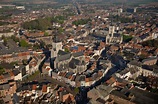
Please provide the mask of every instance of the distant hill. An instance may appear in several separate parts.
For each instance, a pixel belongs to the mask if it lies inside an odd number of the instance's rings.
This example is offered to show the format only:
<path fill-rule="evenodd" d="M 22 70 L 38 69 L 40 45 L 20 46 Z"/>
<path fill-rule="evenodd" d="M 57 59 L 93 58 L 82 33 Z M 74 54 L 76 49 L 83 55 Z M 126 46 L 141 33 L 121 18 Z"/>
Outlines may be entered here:
<path fill-rule="evenodd" d="M 147 3 L 154 2 L 158 2 L 158 0 L 75 0 L 81 2 L 93 3 L 97 2 L 95 3 L 99 2 L 103 2 L 106 3 L 104 2 L 118 3 Z M 62 4 L 67 3 L 69 3 L 73 1 L 71 0 L 0 0 L 0 3 L 6 3 L 21 2 L 32 2 L 30 3 L 37 2 L 45 2 L 49 1 L 53 2 L 64 3 Z"/>
<path fill-rule="evenodd" d="M 70 2 L 72 0 L 0 0 L 0 3 L 7 3 L 20 2 L 32 2 L 30 3 L 35 2 L 51 2 L 49 1 L 53 2 L 66 3 Z"/>
<path fill-rule="evenodd" d="M 158 2 L 158 0 L 76 0 L 76 1 L 89 2 L 114 2 L 112 3 L 119 2 Z"/>
<path fill-rule="evenodd" d="M 2 2 L 7 2 L 5 3 L 9 2 L 12 2 L 14 0 L 0 0 L 0 4 Z"/>

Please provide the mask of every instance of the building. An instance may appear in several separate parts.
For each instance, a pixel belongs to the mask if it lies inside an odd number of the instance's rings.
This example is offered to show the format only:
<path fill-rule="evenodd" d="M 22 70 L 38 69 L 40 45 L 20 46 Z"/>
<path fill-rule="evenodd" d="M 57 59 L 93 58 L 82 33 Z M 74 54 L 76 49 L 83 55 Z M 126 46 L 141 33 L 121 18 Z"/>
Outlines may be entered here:
<path fill-rule="evenodd" d="M 151 57 L 147 59 L 145 59 L 141 62 L 145 65 L 155 65 L 157 62 L 158 58 L 156 57 Z"/>
<path fill-rule="evenodd" d="M 62 46 L 63 46 L 61 41 L 60 40 L 55 37 L 57 36 L 54 36 L 52 44 L 51 57 L 52 58 L 53 58 L 57 57 L 59 50 L 62 50 Z"/>
<path fill-rule="evenodd" d="M 82 52 L 77 52 L 75 53 L 68 53 L 61 55 L 57 55 L 57 56 L 54 61 L 54 68 L 62 71 L 63 70 L 71 71 L 75 73 L 80 73 L 86 70 L 87 67 L 86 66 L 84 53 Z M 63 51 L 62 53 L 64 53 Z"/>
<path fill-rule="evenodd" d="M 118 43 L 118 44 L 122 43 L 123 39 L 124 38 L 120 35 L 122 34 L 120 34 L 117 32 L 116 31 L 116 30 L 119 31 L 117 30 L 118 28 L 115 29 L 115 26 L 111 26 L 113 25 L 109 26 L 109 32 L 107 36 L 106 34 L 106 44 L 114 44 Z"/>

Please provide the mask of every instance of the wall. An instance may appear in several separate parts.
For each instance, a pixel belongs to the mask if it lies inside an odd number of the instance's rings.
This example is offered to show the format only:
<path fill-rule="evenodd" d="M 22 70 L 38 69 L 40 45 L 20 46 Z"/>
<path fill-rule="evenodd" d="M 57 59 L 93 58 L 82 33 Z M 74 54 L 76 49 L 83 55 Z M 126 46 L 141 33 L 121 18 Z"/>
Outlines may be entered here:
<path fill-rule="evenodd" d="M 13 78 L 15 79 L 14 80 L 18 81 L 16 80 L 22 80 L 22 73 L 21 72 Z"/>

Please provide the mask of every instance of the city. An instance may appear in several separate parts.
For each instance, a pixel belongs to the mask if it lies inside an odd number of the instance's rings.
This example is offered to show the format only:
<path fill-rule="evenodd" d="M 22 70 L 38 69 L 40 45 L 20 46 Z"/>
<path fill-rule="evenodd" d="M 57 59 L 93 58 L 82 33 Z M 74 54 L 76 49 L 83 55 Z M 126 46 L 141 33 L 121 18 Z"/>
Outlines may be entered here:
<path fill-rule="evenodd" d="M 0 3 L 0 104 L 151 104 L 158 104 L 158 0 L 78 0 L 1 0 Z"/>

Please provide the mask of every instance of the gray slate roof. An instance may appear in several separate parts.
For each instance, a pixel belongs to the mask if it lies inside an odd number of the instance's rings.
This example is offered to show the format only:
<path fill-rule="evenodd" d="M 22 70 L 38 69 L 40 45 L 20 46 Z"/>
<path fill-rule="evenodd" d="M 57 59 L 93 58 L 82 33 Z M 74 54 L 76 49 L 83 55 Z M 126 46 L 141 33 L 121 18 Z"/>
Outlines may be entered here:
<path fill-rule="evenodd" d="M 81 64 L 80 60 L 72 58 L 72 59 L 69 63 L 69 67 L 73 69 L 76 68 L 76 65 L 80 65 Z"/>
<path fill-rule="evenodd" d="M 17 75 L 21 72 L 19 70 L 14 70 L 12 71 L 15 77 Z"/>
<path fill-rule="evenodd" d="M 58 53 L 59 56 L 68 54 L 69 53 L 61 50 L 59 50 Z"/>
<path fill-rule="evenodd" d="M 80 52 L 72 53 L 73 57 L 79 57 L 84 55 L 84 54 L 81 50 Z"/>
<path fill-rule="evenodd" d="M 67 60 L 71 58 L 71 54 L 64 54 L 66 55 L 59 56 L 58 55 L 56 59 L 58 62 L 62 61 Z"/>
<path fill-rule="evenodd" d="M 10 89 L 10 85 L 8 84 L 3 84 L 1 85 L 0 86 L 0 90 L 6 90 Z"/>
<path fill-rule="evenodd" d="M 9 47 L 4 46 L 4 44 L 2 43 L 0 43 L 0 55 L 11 54 L 13 54 L 13 56 L 16 55 L 12 53 L 24 52 L 27 51 L 27 48 L 19 47 L 18 46 L 14 41 L 10 39 L 10 40 L 7 41 L 7 46 Z"/>

